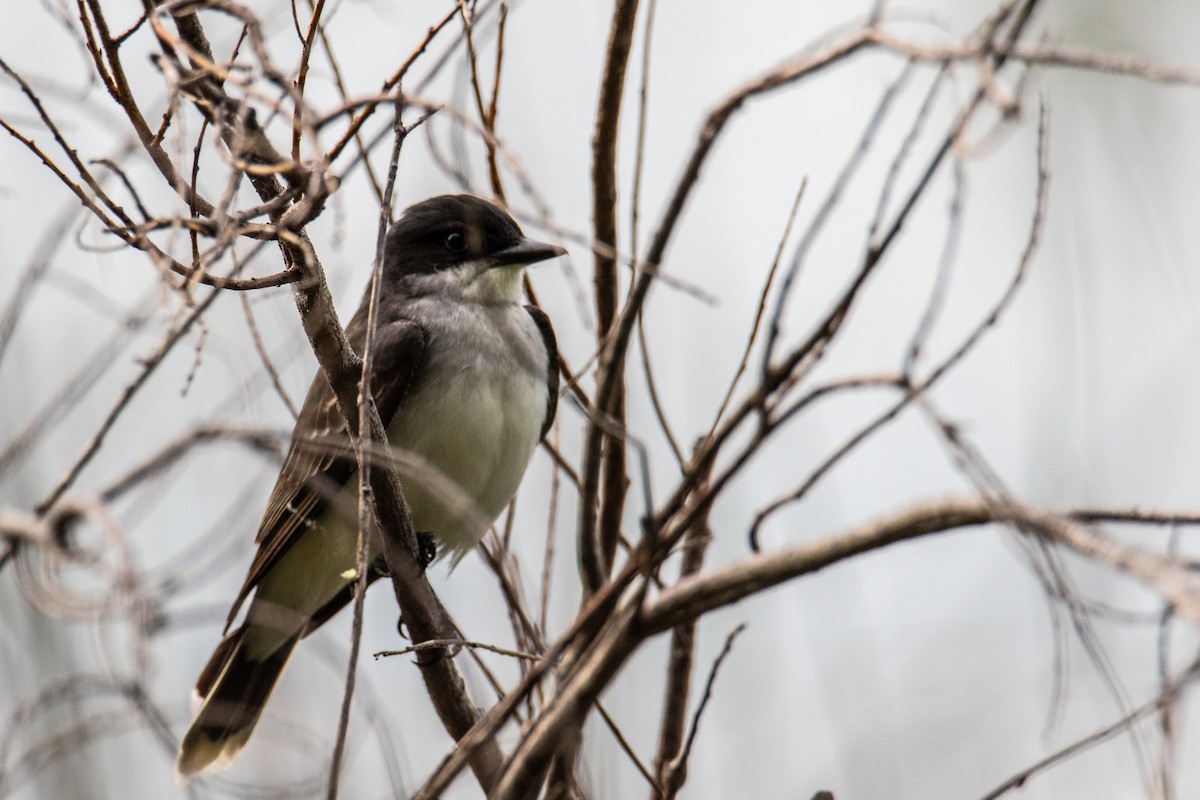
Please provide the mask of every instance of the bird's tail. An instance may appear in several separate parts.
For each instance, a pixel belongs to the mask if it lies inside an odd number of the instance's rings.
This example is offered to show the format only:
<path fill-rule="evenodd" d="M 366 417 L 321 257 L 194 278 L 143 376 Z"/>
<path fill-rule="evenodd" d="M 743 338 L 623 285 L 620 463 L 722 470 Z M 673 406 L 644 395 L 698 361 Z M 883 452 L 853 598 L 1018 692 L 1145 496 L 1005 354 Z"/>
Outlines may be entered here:
<path fill-rule="evenodd" d="M 262 626 L 247 622 L 224 638 L 218 646 L 198 679 L 195 690 L 200 705 L 193 723 L 182 741 L 176 764 L 176 775 L 182 782 L 200 771 L 225 769 L 231 764 L 246 744 L 270 695 L 289 659 L 301 633 L 281 636 L 278 630 L 264 630 Z"/>

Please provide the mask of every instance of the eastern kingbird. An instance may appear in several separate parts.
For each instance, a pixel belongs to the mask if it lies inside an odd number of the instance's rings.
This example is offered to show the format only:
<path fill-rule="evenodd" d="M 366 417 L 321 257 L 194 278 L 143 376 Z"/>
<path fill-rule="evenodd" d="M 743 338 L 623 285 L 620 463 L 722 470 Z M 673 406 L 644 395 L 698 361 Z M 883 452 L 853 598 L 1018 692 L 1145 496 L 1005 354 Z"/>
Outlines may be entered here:
<path fill-rule="evenodd" d="M 521 304 L 521 280 L 525 266 L 566 253 L 562 248 L 527 239 L 509 214 L 478 197 L 439 196 L 412 206 L 389 231 L 385 248 L 372 349 L 370 384 L 392 447 L 397 451 L 404 491 L 416 531 L 432 537 L 440 552 L 456 561 L 472 549 L 514 495 L 534 449 L 554 420 L 558 391 L 557 350 L 552 326 L 542 310 Z M 257 533 L 257 552 L 227 620 L 226 631 L 246 599 L 250 598 L 243 624 L 224 637 L 196 682 L 199 710 L 181 745 L 176 767 L 180 777 L 230 765 L 245 745 L 298 640 L 321 625 L 352 599 L 358 530 L 354 513 L 358 471 L 331 388 L 320 373 L 313 381 L 299 415 L 285 459 Z M 345 331 L 350 344 L 361 355 L 366 341 L 370 290 Z M 378 547 L 372 547 L 368 558 L 379 558 Z"/>

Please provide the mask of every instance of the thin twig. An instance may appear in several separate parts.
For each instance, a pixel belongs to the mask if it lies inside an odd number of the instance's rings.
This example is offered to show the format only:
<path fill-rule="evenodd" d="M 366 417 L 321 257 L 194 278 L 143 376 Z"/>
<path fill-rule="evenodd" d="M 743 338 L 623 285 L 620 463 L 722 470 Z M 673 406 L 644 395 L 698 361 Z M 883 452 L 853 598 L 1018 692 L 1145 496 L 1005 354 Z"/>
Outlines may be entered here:
<path fill-rule="evenodd" d="M 316 0 L 311 13 L 307 31 L 304 37 L 298 65 L 296 71 L 295 83 L 297 95 L 303 99 L 305 90 L 315 37 L 322 28 L 321 18 L 325 5 L 325 0 Z M 299 162 L 301 158 L 302 118 L 303 107 L 302 103 L 295 103 L 293 110 L 291 156 L 294 161 Z"/>
<path fill-rule="evenodd" d="M 1075 741 L 1022 770 L 982 796 L 979 800 L 995 800 L 1015 790 L 1025 787 L 1030 779 L 1058 764 L 1066 761 L 1100 743 L 1129 729 L 1132 724 L 1162 708 L 1169 702 L 1177 699 L 1182 693 L 1200 674 L 1200 659 L 1192 663 L 1170 686 L 1156 697 L 1133 709 L 1111 724 L 1101 728 L 1089 735 Z"/>
<path fill-rule="evenodd" d="M 38 513 L 43 514 L 52 507 L 73 484 L 86 465 L 92 460 L 121 413 L 125 410 L 135 394 L 140 390 L 177 343 L 183 338 L 221 292 L 214 288 L 177 327 L 170 331 L 153 354 L 144 361 L 142 369 L 132 382 L 126 386 L 92 438 L 68 470 L 51 491 L 36 507 Z"/>
<path fill-rule="evenodd" d="M 246 294 L 241 296 L 244 315 L 255 349 L 277 395 L 285 406 L 293 420 L 297 420 L 299 412 L 286 390 L 278 373 L 266 349 L 254 317 L 253 310 Z"/>
<path fill-rule="evenodd" d="M 384 247 L 391 216 L 391 205 L 401 149 L 408 132 L 403 123 L 402 114 L 404 107 L 402 95 L 397 96 L 394 113 L 394 137 L 383 201 L 380 208 L 375 253 L 370 281 L 368 313 L 358 392 L 359 412 L 359 426 L 354 440 L 358 465 L 358 517 L 351 640 L 341 709 L 332 757 L 326 795 L 327 800 L 336 800 L 340 776 L 340 770 L 353 696 L 362 629 L 368 566 L 368 540 L 373 530 L 371 460 L 365 457 L 363 442 L 371 439 L 368 405 L 373 395 L 370 381 L 378 308 L 382 291 Z"/>
<path fill-rule="evenodd" d="M 701 699 L 694 713 L 682 751 L 665 766 L 664 787 L 664 800 L 674 798 L 686 774 L 687 764 L 695 739 L 698 734 L 701 718 L 711 698 L 717 675 L 722 664 L 731 651 L 735 640 L 746 629 L 746 623 L 741 623 L 728 634 L 722 649 L 714 661 L 709 673 Z"/>
<path fill-rule="evenodd" d="M 597 700 L 594 705 L 605 725 L 613 735 L 619 746 L 638 771 L 651 787 L 656 787 L 657 783 L 649 768 L 645 765 L 623 733 L 617 723 L 608 712 L 601 702 Z"/>
<path fill-rule="evenodd" d="M 753 347 L 761 330 L 768 298 L 781 261 L 785 246 L 790 234 L 797 214 L 808 185 L 808 179 L 806 175 L 801 181 L 792 204 L 771 265 L 761 291 L 755 316 L 747 342 L 737 368 L 729 383 L 726 393 L 719 407 L 707 437 L 711 439 L 724 416 L 738 384 L 747 367 Z"/>
<path fill-rule="evenodd" d="M 680 471 L 686 471 L 686 462 L 681 448 L 670 425 L 665 406 L 659 393 L 658 386 L 651 360 L 645 327 L 645 316 L 640 314 L 637 325 L 638 343 L 647 391 L 658 425 Z"/>
<path fill-rule="evenodd" d="M 425 36 L 410 55 L 392 75 L 384 81 L 377 97 L 365 103 L 363 108 L 353 119 L 338 141 L 327 152 L 325 158 L 330 163 L 336 160 L 352 138 L 356 137 L 363 124 L 374 112 L 381 102 L 391 98 L 392 89 L 398 86 L 416 60 L 422 55 L 438 33 L 458 15 L 463 1 L 459 0 L 446 14 L 443 18 L 428 30 Z"/>
<path fill-rule="evenodd" d="M 433 639 L 398 650 L 386 650 L 373 653 L 376 659 L 410 654 L 416 652 L 420 652 L 445 648 L 452 648 L 465 647 L 473 649 L 479 649 L 509 657 L 527 661 L 535 661 L 540 657 L 538 654 L 508 649 L 487 643 L 455 638 L 453 639 Z"/>

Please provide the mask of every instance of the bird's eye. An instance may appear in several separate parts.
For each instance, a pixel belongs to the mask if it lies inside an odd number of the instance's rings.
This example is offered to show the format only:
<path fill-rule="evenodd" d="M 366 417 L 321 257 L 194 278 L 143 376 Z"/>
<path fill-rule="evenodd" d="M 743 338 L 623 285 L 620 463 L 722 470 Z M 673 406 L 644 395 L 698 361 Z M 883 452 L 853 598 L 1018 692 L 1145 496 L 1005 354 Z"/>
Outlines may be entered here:
<path fill-rule="evenodd" d="M 466 248 L 467 244 L 465 235 L 460 231 L 453 231 L 445 235 L 444 244 L 447 249 L 454 253 L 462 253 Z"/>

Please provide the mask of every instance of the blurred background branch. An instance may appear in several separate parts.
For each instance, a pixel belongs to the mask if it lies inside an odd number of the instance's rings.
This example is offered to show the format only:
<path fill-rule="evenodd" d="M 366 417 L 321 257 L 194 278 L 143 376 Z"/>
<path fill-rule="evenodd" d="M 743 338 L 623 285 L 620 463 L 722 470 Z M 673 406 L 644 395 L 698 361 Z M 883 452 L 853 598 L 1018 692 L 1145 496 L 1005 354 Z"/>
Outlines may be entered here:
<path fill-rule="evenodd" d="M 13 677 L 0 705 L 0 797 L 170 795 L 170 766 L 198 659 L 215 641 L 300 392 L 316 366 L 329 378 L 356 443 L 375 517 L 403 533 L 387 556 L 397 601 L 377 591 L 356 607 L 354 625 L 321 631 L 325 657 L 298 665 L 236 770 L 178 790 L 182 796 L 652 797 L 881 796 L 1094 797 L 1102 789 L 1157 798 L 1190 797 L 1200 771 L 1183 757 L 1200 592 L 1187 539 L 1194 524 L 1196 347 L 1193 204 L 1200 76 L 1186 32 L 1200 17 L 1177 8 L 1021 0 L 797 10 L 792 4 L 681 10 L 622 0 L 596 10 L 499 1 L 245 6 L 228 0 L 129 3 L 23 6 L 0 36 L 0 235 L 6 243 L 0 325 L 0 598 L 6 621 L 0 671 Z M 571 395 L 519 495 L 479 552 L 452 574 L 421 575 L 391 455 L 336 309 L 359 291 L 392 207 L 458 189 L 504 201 L 523 224 L 576 247 L 571 265 L 532 271 L 525 290 L 556 322 L 564 393 Z M 416 654 L 345 668 L 360 646 Z M 698 697 L 691 677 L 708 664 L 708 685 Z M 971 537 L 928 536 L 973 527 Z"/>

